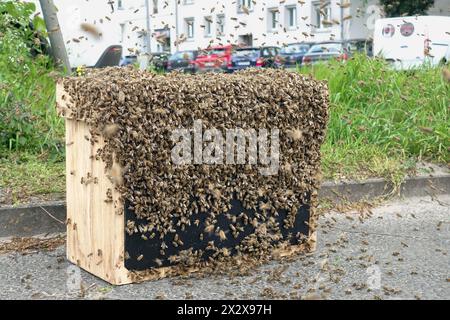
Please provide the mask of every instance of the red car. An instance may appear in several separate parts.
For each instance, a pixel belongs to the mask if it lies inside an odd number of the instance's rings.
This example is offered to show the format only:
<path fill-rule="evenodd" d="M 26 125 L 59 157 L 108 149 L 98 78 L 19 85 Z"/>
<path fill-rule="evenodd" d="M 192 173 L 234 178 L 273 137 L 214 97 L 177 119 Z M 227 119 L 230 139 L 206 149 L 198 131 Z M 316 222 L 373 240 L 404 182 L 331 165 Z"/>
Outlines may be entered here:
<path fill-rule="evenodd" d="M 199 54 L 196 59 L 195 62 L 198 72 L 206 72 L 210 71 L 219 72 L 231 72 L 231 59 L 233 47 L 232 45 L 227 45 L 225 46 L 216 46 L 208 48 L 199 52 Z"/>

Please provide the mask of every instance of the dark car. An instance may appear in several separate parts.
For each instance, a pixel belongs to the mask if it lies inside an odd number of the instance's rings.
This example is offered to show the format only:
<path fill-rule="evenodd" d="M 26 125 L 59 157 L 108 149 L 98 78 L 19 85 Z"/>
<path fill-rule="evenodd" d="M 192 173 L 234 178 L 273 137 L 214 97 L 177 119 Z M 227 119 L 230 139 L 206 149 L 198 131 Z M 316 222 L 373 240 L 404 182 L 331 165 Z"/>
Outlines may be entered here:
<path fill-rule="evenodd" d="M 372 40 L 364 39 L 352 39 L 354 40 L 349 40 L 347 41 L 350 53 L 352 54 L 356 53 L 356 52 L 365 54 L 369 57 L 373 57 L 373 42 Z"/>
<path fill-rule="evenodd" d="M 306 54 L 313 44 L 314 43 L 293 43 L 289 44 L 281 49 L 279 63 L 283 66 L 288 68 L 292 67 L 296 67 L 297 65 L 301 65 L 304 55 Z"/>
<path fill-rule="evenodd" d="M 231 58 L 231 63 L 229 67 L 228 66 L 229 71 L 234 71 L 244 69 L 249 67 L 253 67 L 272 68 L 277 67 L 276 60 L 281 49 L 277 47 L 248 47 L 246 48 L 237 48 L 233 50 Z"/>
<path fill-rule="evenodd" d="M 151 53 L 150 61 L 150 65 L 154 67 L 157 71 L 167 71 L 168 63 L 170 55 L 169 53 L 163 52 L 157 52 L 155 53 Z"/>
<path fill-rule="evenodd" d="M 373 56 L 373 43 L 371 40 L 363 39 L 351 39 L 353 40 L 339 41 L 332 41 L 328 42 L 318 43 L 312 46 L 308 52 L 304 55 L 302 64 L 313 64 L 321 61 L 325 61 L 329 60 L 334 59 L 341 61 L 347 61 L 350 57 L 356 53 L 361 53 L 371 57 Z"/>
<path fill-rule="evenodd" d="M 123 57 L 121 61 L 120 62 L 120 66 L 125 66 L 132 65 L 136 63 L 137 63 L 137 56 L 135 55 L 129 55 L 124 57 Z"/>
<path fill-rule="evenodd" d="M 197 69 L 195 61 L 198 55 L 198 51 L 178 51 L 169 58 L 168 62 L 167 71 L 179 71 L 187 73 L 196 73 Z"/>
<path fill-rule="evenodd" d="M 350 52 L 348 42 L 325 42 L 313 45 L 304 56 L 303 59 L 302 64 L 312 64 L 323 61 L 328 61 L 334 59 L 341 61 L 345 61 L 348 60 Z"/>
<path fill-rule="evenodd" d="M 119 66 L 122 54 L 122 50 L 123 50 L 121 45 L 112 45 L 105 49 L 105 50 L 102 54 L 97 62 L 93 67 L 94 68 L 102 68 L 106 67 Z"/>
<path fill-rule="evenodd" d="M 163 52 L 160 52 L 156 53 L 151 53 L 149 64 L 151 66 L 155 68 L 156 70 L 161 71 L 167 71 L 169 56 L 171 56 L 167 53 Z M 130 55 L 123 57 L 121 61 L 120 62 L 120 66 L 124 66 L 131 65 L 138 63 L 138 57 L 135 55 Z"/>

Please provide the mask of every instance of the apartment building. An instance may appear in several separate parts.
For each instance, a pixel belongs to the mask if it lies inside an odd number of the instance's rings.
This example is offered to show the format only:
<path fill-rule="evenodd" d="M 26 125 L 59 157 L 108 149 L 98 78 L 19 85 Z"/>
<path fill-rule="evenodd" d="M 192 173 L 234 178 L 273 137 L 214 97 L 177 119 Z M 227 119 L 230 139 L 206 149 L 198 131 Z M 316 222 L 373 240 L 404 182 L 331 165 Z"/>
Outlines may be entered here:
<path fill-rule="evenodd" d="M 354 0 L 349 6 L 340 6 L 336 1 L 266 0 L 149 0 L 149 6 L 150 27 L 152 36 L 150 41 L 151 51 L 170 51 L 195 49 L 220 44 L 242 44 L 254 46 L 267 45 L 276 45 L 281 46 L 287 43 L 305 41 L 324 41 L 332 39 L 366 38 L 370 33 L 370 27 L 365 27 L 365 21 L 373 16 L 373 20 L 380 16 L 380 11 L 369 5 L 363 6 L 364 0 Z M 145 39 L 129 32 L 130 30 L 145 29 L 145 0 L 123 0 L 118 2 L 122 5 L 122 34 L 121 38 L 125 46 L 145 48 Z"/>
<path fill-rule="evenodd" d="M 53 0 L 59 9 L 58 14 L 64 38 L 68 43 L 68 50 L 73 65 L 84 64 L 99 57 L 102 51 L 109 45 L 122 44 L 124 48 L 124 55 L 150 51 L 155 52 L 197 49 L 219 44 L 242 44 L 254 46 L 269 45 L 281 46 L 284 44 L 303 41 L 319 41 L 368 38 L 372 36 L 375 21 L 383 14 L 377 0 L 94 0 L 89 1 L 83 0 Z M 450 0 L 435 0 L 435 4 L 429 13 L 435 15 L 450 15 Z M 95 24 L 102 34 L 101 39 L 95 39 L 80 28 L 81 23 Z M 29 0 L 38 4 L 39 0 Z"/>

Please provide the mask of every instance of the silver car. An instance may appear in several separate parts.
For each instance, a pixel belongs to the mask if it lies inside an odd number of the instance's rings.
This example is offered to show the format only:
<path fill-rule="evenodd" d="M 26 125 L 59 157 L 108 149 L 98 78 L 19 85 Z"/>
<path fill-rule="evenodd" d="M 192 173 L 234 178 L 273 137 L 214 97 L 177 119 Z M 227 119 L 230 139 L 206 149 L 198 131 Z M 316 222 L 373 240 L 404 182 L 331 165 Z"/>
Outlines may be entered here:
<path fill-rule="evenodd" d="M 349 56 L 349 52 L 350 52 L 348 43 L 340 42 L 326 42 L 324 43 L 316 44 L 311 47 L 308 52 L 304 55 L 303 60 L 303 65 L 313 64 L 319 62 L 324 61 L 328 61 L 334 59 L 342 61 L 348 60 Z"/>

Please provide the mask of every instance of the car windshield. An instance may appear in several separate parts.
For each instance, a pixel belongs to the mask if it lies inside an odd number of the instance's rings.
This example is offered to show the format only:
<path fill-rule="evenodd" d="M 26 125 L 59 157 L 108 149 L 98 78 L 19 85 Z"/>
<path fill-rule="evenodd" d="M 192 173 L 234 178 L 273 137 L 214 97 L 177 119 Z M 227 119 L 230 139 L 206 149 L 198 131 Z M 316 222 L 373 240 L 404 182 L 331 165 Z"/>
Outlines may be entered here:
<path fill-rule="evenodd" d="M 209 54 L 213 55 L 211 54 L 221 55 L 225 53 L 225 49 L 223 48 L 219 49 L 215 49 L 211 50 Z"/>
<path fill-rule="evenodd" d="M 305 53 L 309 50 L 310 46 L 305 44 L 297 44 L 293 45 L 288 45 L 288 46 L 283 48 L 281 51 L 282 54 L 288 54 L 301 53 Z"/>
<path fill-rule="evenodd" d="M 201 55 L 223 55 L 225 52 L 225 48 L 215 48 L 213 49 L 208 49 L 201 51 Z"/>
<path fill-rule="evenodd" d="M 340 52 L 342 49 L 342 44 L 338 43 L 327 43 L 323 44 L 320 44 L 312 46 L 309 52 L 313 53 L 326 52 Z"/>
<path fill-rule="evenodd" d="M 368 52 L 366 53 L 371 52 L 372 48 L 370 47 L 372 47 L 370 42 L 362 41 L 351 41 L 353 42 L 349 42 L 349 50 L 352 52 L 361 52 L 363 53 Z"/>
<path fill-rule="evenodd" d="M 254 57 L 258 55 L 259 53 L 259 49 L 253 48 L 249 49 L 239 49 L 234 52 L 233 55 L 237 57 Z"/>
<path fill-rule="evenodd" d="M 188 60 L 193 59 L 193 52 L 191 51 L 184 51 L 180 52 L 177 52 L 171 56 L 170 60 Z"/>

